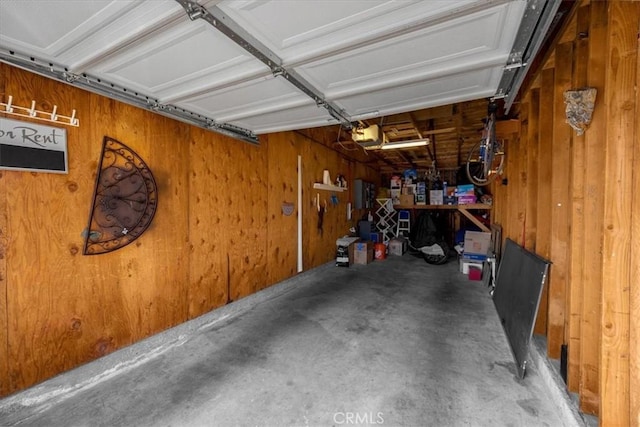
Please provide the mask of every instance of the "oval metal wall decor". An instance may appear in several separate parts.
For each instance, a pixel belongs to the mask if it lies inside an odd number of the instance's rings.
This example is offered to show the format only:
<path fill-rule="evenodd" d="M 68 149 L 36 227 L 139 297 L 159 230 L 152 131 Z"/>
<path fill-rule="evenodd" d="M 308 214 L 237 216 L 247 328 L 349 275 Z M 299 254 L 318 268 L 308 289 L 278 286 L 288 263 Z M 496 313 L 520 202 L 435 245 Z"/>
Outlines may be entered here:
<path fill-rule="evenodd" d="M 151 171 L 139 155 L 130 148 L 114 139 L 105 135 L 96 180 L 88 227 L 85 231 L 84 255 L 94 255 L 110 252 L 128 245 L 142 235 L 151 223 L 157 209 L 157 186 Z"/>

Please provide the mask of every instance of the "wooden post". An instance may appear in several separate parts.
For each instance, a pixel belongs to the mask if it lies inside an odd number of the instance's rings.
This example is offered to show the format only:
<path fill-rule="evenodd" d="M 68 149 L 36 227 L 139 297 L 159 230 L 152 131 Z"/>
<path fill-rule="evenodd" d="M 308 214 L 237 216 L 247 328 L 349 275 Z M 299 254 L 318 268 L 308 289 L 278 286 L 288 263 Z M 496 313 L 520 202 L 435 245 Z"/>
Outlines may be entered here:
<path fill-rule="evenodd" d="M 549 309 L 547 349 L 549 358 L 559 359 L 561 354 L 561 347 L 565 342 L 565 325 L 566 307 L 568 295 L 569 241 L 570 236 L 569 223 L 571 199 L 569 195 L 571 163 L 571 129 L 566 123 L 564 92 L 571 88 L 573 49 L 573 42 L 568 42 L 557 45 L 555 55 L 555 77 L 553 102 L 554 106 L 553 121 L 553 135 L 552 160 L 553 176 L 551 186 L 551 221 L 552 225 L 551 236 L 551 260 L 553 264 L 550 269 L 549 284 Z"/>
<path fill-rule="evenodd" d="M 538 226 L 536 241 L 536 253 L 546 259 L 550 259 L 551 233 L 551 183 L 553 172 L 552 164 L 553 110 L 551 103 L 553 99 L 554 77 L 555 72 L 553 68 L 549 68 L 542 71 L 540 95 L 539 129 L 538 186 L 542 191 L 538 191 L 537 200 L 537 217 L 536 222 Z M 549 294 L 549 280 L 544 286 L 534 331 L 537 334 L 547 335 Z"/>
<path fill-rule="evenodd" d="M 640 20 L 640 2 L 609 2 L 609 43 L 604 100 L 607 109 L 606 166 L 602 177 L 605 182 L 604 201 L 603 282 L 601 322 L 602 326 L 600 364 L 601 405 L 600 418 L 601 426 L 624 426 L 631 425 L 630 407 L 630 293 L 632 285 L 638 278 L 631 278 L 631 263 L 632 219 L 638 220 L 638 214 L 632 211 L 633 202 L 638 196 L 634 194 L 633 175 L 634 156 L 638 155 L 640 145 L 634 132 L 638 117 L 635 106 L 637 83 L 637 52 L 638 24 Z"/>
<path fill-rule="evenodd" d="M 536 244 L 537 222 L 538 175 L 538 161 L 539 153 L 538 149 L 539 141 L 539 121 L 540 99 L 540 89 L 534 89 L 530 91 L 529 98 L 528 129 L 527 156 L 526 168 L 527 174 L 526 187 L 527 185 L 527 196 L 525 202 L 525 247 L 531 251 L 535 251 Z"/>
<path fill-rule="evenodd" d="M 585 152 L 583 177 L 584 197 L 584 247 L 575 254 L 585 259 L 584 266 L 580 342 L 580 382 L 579 393 L 581 410 L 588 414 L 597 415 L 599 411 L 600 393 L 599 389 L 600 319 L 600 303 L 602 288 L 602 241 L 604 214 L 604 180 L 601 174 L 591 172 L 605 170 L 606 111 L 604 99 L 605 76 L 607 44 L 607 23 L 608 7 L 606 2 L 592 2 L 590 6 L 589 53 L 587 72 L 587 86 L 597 88 L 596 105 L 593 114 L 592 121 L 584 137 Z"/>
<path fill-rule="evenodd" d="M 526 142 L 527 136 L 524 132 L 520 139 L 513 137 L 504 143 L 508 146 L 508 154 L 506 158 L 507 166 L 506 170 L 508 181 L 507 189 L 509 204 L 505 206 L 507 214 L 507 219 L 504 230 L 504 234 L 516 242 L 520 245 L 524 244 L 523 227 L 524 221 L 525 196 L 526 188 L 523 188 L 523 175 L 527 176 L 523 168 L 523 159 L 526 155 Z M 520 114 L 523 122 L 523 128 L 526 132 L 527 125 L 528 103 L 528 98 L 522 102 Z"/>
<path fill-rule="evenodd" d="M 7 276 L 6 261 L 8 245 L 9 244 L 7 232 L 7 207 L 6 180 L 4 176 L 4 171 L 0 171 L 0 397 L 10 393 L 9 373 L 8 325 L 7 322 L 8 317 L 7 304 Z M 0 70 L 5 66 L 0 63 Z M 2 81 L 0 79 L 0 86 Z"/>
<path fill-rule="evenodd" d="M 630 391 L 630 424 L 636 427 L 640 426 L 640 296 L 640 285 L 638 281 L 640 277 L 640 195 L 640 159 L 638 142 L 640 138 L 640 93 L 638 87 L 640 83 L 640 21 L 638 27 L 638 38 L 636 48 L 636 81 L 635 122 L 634 153 L 632 193 L 633 197 L 632 204 L 632 225 L 631 229 L 632 235 L 631 257 L 630 304 L 630 313 L 632 313 L 630 320 L 630 369 L 629 373 Z"/>
<path fill-rule="evenodd" d="M 8 228 L 7 219 L 7 203 L 6 180 L 4 176 L 4 172 L 0 170 L 0 396 L 6 395 L 11 391 L 9 385 L 9 371 L 8 326 L 7 321 L 8 317 L 7 306 L 7 271 L 6 266 L 7 248 L 9 243 L 7 232 Z M 8 73 L 12 71 L 7 65 L 0 63 L 0 74 Z M 5 78 L 0 79 L 0 93 L 5 94 Z"/>
<path fill-rule="evenodd" d="M 569 315 L 566 319 L 568 351 L 568 361 L 567 384 L 569 391 L 578 392 L 580 379 L 581 342 L 581 335 L 580 331 L 582 311 L 584 256 L 572 256 L 569 268 L 569 286 L 568 311 Z M 584 148 L 585 137 L 573 131 L 572 158 L 571 191 L 572 202 L 571 209 L 571 223 L 570 254 L 580 254 L 584 247 Z M 573 89 L 586 87 L 588 59 L 588 41 L 590 8 L 588 4 L 578 8 L 576 32 Z"/>

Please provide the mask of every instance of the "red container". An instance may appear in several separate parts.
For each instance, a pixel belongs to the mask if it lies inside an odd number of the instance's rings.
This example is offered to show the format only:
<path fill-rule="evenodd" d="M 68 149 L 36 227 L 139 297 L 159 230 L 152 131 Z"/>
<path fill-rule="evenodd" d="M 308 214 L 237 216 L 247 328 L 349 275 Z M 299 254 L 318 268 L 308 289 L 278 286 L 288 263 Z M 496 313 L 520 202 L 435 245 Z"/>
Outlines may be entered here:
<path fill-rule="evenodd" d="M 482 277 L 482 269 L 478 268 L 479 267 L 470 266 L 469 269 L 468 276 L 469 280 L 481 281 Z"/>
<path fill-rule="evenodd" d="M 386 259 L 386 245 L 383 243 L 376 243 L 374 247 L 374 256 L 376 260 L 382 260 Z"/>

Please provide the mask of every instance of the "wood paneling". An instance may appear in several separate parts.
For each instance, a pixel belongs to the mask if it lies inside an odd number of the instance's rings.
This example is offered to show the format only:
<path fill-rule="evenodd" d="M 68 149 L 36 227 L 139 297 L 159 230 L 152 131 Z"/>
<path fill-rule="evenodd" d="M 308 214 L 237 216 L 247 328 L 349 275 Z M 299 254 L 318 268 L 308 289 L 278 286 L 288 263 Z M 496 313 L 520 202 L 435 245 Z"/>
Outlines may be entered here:
<path fill-rule="evenodd" d="M 265 287 L 267 279 L 266 251 L 268 199 L 266 176 L 267 177 L 267 147 L 259 147 L 234 141 L 236 144 L 220 144 L 226 147 L 222 156 L 229 166 L 224 178 L 229 184 L 226 195 L 231 204 L 226 206 L 226 213 L 229 238 L 227 252 L 229 256 L 231 300 L 236 300 Z"/>
<path fill-rule="evenodd" d="M 637 277 L 631 278 L 631 263 L 632 219 L 638 215 L 632 215 L 633 189 L 633 158 L 640 148 L 640 143 L 635 136 L 635 123 L 639 120 L 635 106 L 637 78 L 637 42 L 640 17 L 640 3 L 628 2 L 610 2 L 609 7 L 609 47 L 606 74 L 605 98 L 607 126 L 604 204 L 603 277 L 602 308 L 602 332 L 600 369 L 601 403 L 600 413 L 602 425 L 630 425 L 629 362 L 630 291 L 633 283 L 637 283 Z"/>
<path fill-rule="evenodd" d="M 523 120 L 523 133 L 527 130 L 526 150 L 511 151 L 510 155 L 523 157 L 509 162 L 525 169 L 528 183 L 533 179 L 529 169 L 537 168 L 537 193 L 527 184 L 527 205 L 535 200 L 536 226 L 532 235 L 535 240 L 535 251 L 552 262 L 547 306 L 543 296 L 534 332 L 547 335 L 549 357 L 558 359 L 562 343 L 569 343 L 567 385 L 569 390 L 578 392 L 581 410 L 598 416 L 602 426 L 640 425 L 638 317 L 634 315 L 640 308 L 637 278 L 640 274 L 639 259 L 640 176 L 638 127 L 640 123 L 638 105 L 640 2 L 596 2 L 582 1 L 572 16 L 544 69 L 529 81 L 538 82 L 521 95 L 520 116 Z M 598 90 L 593 118 L 584 136 L 579 136 L 566 124 L 563 94 L 568 89 L 577 89 L 585 86 L 594 87 Z M 511 191 L 506 198 L 498 191 L 497 215 L 506 226 L 505 235 L 516 235 L 521 227 L 514 217 L 519 210 L 502 207 L 505 200 L 510 204 L 521 200 Z M 537 149 L 536 154 L 535 117 L 537 90 L 539 94 Z M 525 243 L 529 234 L 525 225 Z"/>
<path fill-rule="evenodd" d="M 209 143 L 209 136 L 206 131 L 193 129 L 188 140 L 191 162 L 189 174 L 189 207 L 193 212 L 189 217 L 190 236 L 188 247 L 191 285 L 188 293 L 189 309 L 189 318 L 194 318 L 230 301 L 230 276 L 229 267 L 230 263 L 227 248 L 230 237 L 227 210 L 230 200 L 226 197 L 230 189 L 224 185 L 224 168 L 230 167 L 217 157 L 223 145 L 217 142 Z"/>
<path fill-rule="evenodd" d="M 335 192 L 313 189 L 313 184 L 323 180 L 323 170 L 328 170 L 333 181 L 339 174 L 348 176 L 350 167 L 348 161 L 332 150 L 319 151 L 316 144 L 312 141 L 306 140 L 302 145 L 303 188 L 303 227 L 305 231 L 303 235 L 303 246 L 310 249 L 305 250 L 303 260 L 306 270 L 311 266 L 316 266 L 329 261 L 335 257 L 336 239 L 349 233 L 346 215 L 346 202 L 350 197 L 348 192 Z M 319 216 L 316 204 L 316 197 L 319 197 L 321 207 L 326 209 L 322 216 L 322 229 L 318 228 Z M 331 198 L 332 194 L 338 198 L 338 204 L 334 205 Z"/>
<path fill-rule="evenodd" d="M 297 274 L 297 263 L 298 239 L 297 235 L 298 191 L 298 158 L 301 144 L 297 141 L 300 137 L 290 133 L 279 133 L 268 136 L 270 164 L 268 170 L 269 193 L 268 210 L 268 251 L 269 279 L 272 284 Z M 282 212 L 282 203 L 293 203 L 295 210 L 291 216 L 285 216 Z M 303 269 L 307 267 L 303 263 Z"/>
<path fill-rule="evenodd" d="M 297 153 L 303 153 L 307 170 L 304 177 L 305 221 L 305 269 L 311 269 L 335 257 L 335 239 L 349 232 L 346 217 L 347 193 L 340 193 L 338 206 L 331 205 L 330 192 L 321 195 L 329 207 L 324 219 L 324 233 L 319 236 L 312 184 L 322 178 L 322 170 L 327 167 L 333 176 L 351 173 L 352 163 L 368 173 L 378 173 L 328 147 L 291 132 L 263 138 L 259 147 L 194 127 L 0 63 L 1 83 L 17 104 L 27 105 L 35 98 L 39 109 L 50 110 L 54 102 L 62 112 L 77 109 L 81 127 L 68 129 L 69 175 L 5 171 L 0 175 L 0 394 L 4 395 L 26 387 L 262 289 L 296 274 L 296 216 L 286 217 L 281 213 L 282 201 L 296 202 Z M 158 210 L 149 229 L 131 245 L 110 253 L 83 257 L 81 233 L 87 224 L 103 137 L 107 135 L 135 149 L 151 168 L 158 186 Z"/>

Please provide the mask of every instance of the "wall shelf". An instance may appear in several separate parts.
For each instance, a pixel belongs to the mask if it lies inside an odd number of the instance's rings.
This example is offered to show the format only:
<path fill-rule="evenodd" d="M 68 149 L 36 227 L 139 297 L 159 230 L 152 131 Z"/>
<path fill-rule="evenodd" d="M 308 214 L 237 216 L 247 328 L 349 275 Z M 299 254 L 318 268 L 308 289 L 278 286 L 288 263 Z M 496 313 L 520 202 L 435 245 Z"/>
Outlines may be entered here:
<path fill-rule="evenodd" d="M 314 183 L 313 186 L 314 189 L 324 190 L 331 191 L 342 192 L 348 189 L 344 187 L 341 187 L 319 183 Z"/>

